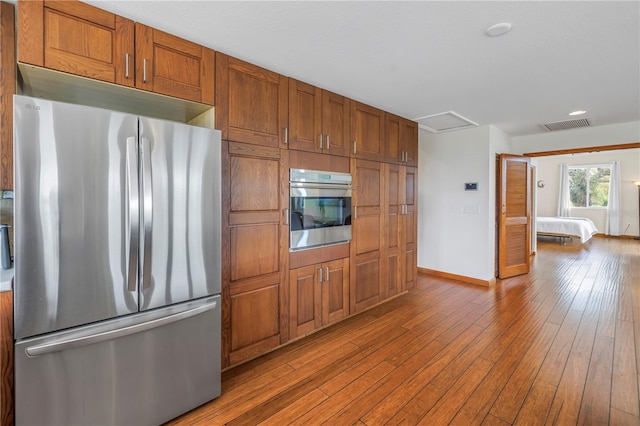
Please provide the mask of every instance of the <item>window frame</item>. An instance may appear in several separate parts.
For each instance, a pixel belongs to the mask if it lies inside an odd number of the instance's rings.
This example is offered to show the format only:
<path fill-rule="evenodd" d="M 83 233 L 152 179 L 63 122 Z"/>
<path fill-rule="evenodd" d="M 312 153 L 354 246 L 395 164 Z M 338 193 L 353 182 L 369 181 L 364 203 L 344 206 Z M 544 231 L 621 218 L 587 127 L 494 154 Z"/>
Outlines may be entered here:
<path fill-rule="evenodd" d="M 589 205 L 591 197 L 590 196 L 590 180 L 588 177 L 588 173 L 589 169 L 594 168 L 608 168 L 611 174 L 612 164 L 610 163 L 602 163 L 598 164 L 587 164 L 571 165 L 567 165 L 567 174 L 569 174 L 572 169 L 587 169 L 586 190 L 586 198 L 587 206 L 575 206 L 571 205 L 570 209 L 607 209 L 609 206 L 593 206 Z M 571 190 L 570 179 L 568 179 L 566 183 L 570 186 L 567 189 L 570 195 Z"/>

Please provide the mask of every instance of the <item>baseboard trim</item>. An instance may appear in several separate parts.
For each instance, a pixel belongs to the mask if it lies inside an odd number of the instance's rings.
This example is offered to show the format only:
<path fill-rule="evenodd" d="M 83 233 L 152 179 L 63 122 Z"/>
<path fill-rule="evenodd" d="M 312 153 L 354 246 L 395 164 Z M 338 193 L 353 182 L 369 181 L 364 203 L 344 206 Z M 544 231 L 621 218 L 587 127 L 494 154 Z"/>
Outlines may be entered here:
<path fill-rule="evenodd" d="M 442 278 L 450 279 L 463 282 L 486 287 L 490 287 L 496 284 L 495 278 L 488 280 L 483 280 L 475 278 L 440 271 L 418 267 L 417 269 L 419 273 L 435 276 Z"/>
<path fill-rule="evenodd" d="M 598 238 L 603 238 L 622 239 L 636 239 L 640 238 L 640 237 L 632 235 L 620 235 L 616 236 L 612 235 L 608 235 L 603 233 L 597 233 L 592 236 Z"/>

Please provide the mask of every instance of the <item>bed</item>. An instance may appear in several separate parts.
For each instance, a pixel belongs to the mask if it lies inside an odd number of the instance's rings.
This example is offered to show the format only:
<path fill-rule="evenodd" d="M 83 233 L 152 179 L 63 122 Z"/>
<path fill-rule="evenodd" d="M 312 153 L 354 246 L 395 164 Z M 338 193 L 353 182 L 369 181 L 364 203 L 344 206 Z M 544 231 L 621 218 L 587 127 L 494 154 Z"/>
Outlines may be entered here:
<path fill-rule="evenodd" d="M 537 235 L 546 236 L 553 236 L 565 238 L 570 238 L 572 237 L 579 238 L 581 243 L 589 241 L 594 234 L 598 232 L 597 228 L 591 220 L 586 218 L 572 217 L 537 217 L 536 221 L 537 231 Z"/>

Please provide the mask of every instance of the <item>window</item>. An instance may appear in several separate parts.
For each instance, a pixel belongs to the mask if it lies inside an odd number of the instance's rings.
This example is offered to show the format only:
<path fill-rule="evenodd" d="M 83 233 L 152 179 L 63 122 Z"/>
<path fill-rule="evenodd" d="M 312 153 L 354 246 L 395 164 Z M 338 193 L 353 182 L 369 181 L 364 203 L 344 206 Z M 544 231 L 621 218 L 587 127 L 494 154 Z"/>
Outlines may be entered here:
<path fill-rule="evenodd" d="M 570 201 L 572 207 L 607 207 L 608 203 L 609 187 L 611 171 L 611 167 L 607 165 L 605 166 L 569 166 L 568 170 L 569 178 Z"/>

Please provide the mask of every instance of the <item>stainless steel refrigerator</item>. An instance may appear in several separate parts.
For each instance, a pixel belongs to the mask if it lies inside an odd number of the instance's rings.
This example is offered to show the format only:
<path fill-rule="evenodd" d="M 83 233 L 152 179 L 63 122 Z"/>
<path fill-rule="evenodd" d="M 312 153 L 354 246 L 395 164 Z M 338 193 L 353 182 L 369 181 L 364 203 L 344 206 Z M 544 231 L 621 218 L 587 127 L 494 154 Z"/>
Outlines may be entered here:
<path fill-rule="evenodd" d="M 220 240 L 221 152 L 219 131 L 95 108 L 20 96 L 14 96 L 15 271 L 14 302 L 16 424 L 138 425 L 162 423 L 220 395 L 220 318 L 221 244 Z"/>

